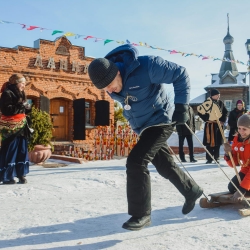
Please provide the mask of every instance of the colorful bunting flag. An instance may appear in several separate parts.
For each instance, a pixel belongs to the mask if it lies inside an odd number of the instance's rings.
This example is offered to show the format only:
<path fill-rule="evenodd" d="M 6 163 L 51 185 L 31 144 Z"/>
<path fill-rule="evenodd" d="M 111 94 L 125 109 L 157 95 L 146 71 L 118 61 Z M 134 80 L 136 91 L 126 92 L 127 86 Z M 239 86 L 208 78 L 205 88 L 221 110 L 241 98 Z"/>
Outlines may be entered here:
<path fill-rule="evenodd" d="M 69 32 L 65 33 L 64 32 L 64 36 L 75 36 L 76 34 Z"/>
<path fill-rule="evenodd" d="M 24 24 L 19 24 L 22 25 L 22 29 L 26 28 L 26 25 Z"/>
<path fill-rule="evenodd" d="M 58 33 L 63 33 L 63 31 L 58 30 L 54 30 L 52 33 L 52 35 L 54 35 Z"/>
<path fill-rule="evenodd" d="M 88 36 L 82 39 L 86 40 L 90 38 L 95 38 L 92 36 Z"/>
<path fill-rule="evenodd" d="M 175 50 L 173 50 L 169 53 L 172 54 L 174 54 L 179 53 Z"/>
<path fill-rule="evenodd" d="M 3 21 L 5 20 L 0 20 L 0 24 L 9 24 L 13 22 Z"/>
<path fill-rule="evenodd" d="M 29 26 L 31 27 L 27 28 L 27 30 L 33 30 L 37 28 L 41 28 L 37 26 Z"/>
<path fill-rule="evenodd" d="M 107 39 L 104 41 L 104 45 L 110 42 L 115 41 L 113 40 Z"/>
<path fill-rule="evenodd" d="M 244 65 L 248 65 L 241 61 L 237 60 L 231 60 L 228 58 L 219 59 L 221 58 L 215 58 L 211 56 L 207 56 L 201 55 L 203 54 L 198 55 L 194 53 L 189 53 L 173 50 L 167 50 L 162 48 L 156 47 L 149 45 L 145 42 L 146 43 L 141 42 L 137 43 L 131 42 L 127 39 L 126 38 L 126 43 L 133 45 L 134 46 L 144 46 L 148 48 L 162 50 L 169 52 L 171 54 L 175 54 L 180 53 L 183 57 L 185 54 L 185 57 L 191 56 L 195 56 L 199 58 L 202 57 L 202 60 L 211 59 L 214 61 L 218 60 L 227 62 L 236 63 Z M 83 36 L 86 36 L 82 39 L 87 40 L 92 38 L 96 39 L 93 41 L 96 42 L 104 40 L 104 45 L 113 41 L 115 40 L 101 38 L 97 38 L 93 36 L 87 35 L 89 36 L 77 34 L 70 32 L 66 32 L 59 30 L 53 30 L 52 34 L 50 35 L 54 35 L 60 33 L 64 33 L 64 37 L 65 36 L 75 36 L 75 40 Z M 15 23 L 7 21 L 1 20 L 0 19 L 0 24 L 10 24 L 10 23 L 14 24 L 18 24 L 22 26 L 22 29 L 31 30 L 32 30 L 39 28 L 41 32 L 42 31 L 47 28 L 37 27 L 39 26 L 28 25 L 20 23 Z M 115 41 L 120 44 L 125 44 L 125 42 L 124 41 Z M 249 66 L 250 62 L 249 60 L 248 64 Z M 49 30 L 51 29 L 46 29 Z"/>
<path fill-rule="evenodd" d="M 96 38 L 95 41 L 96 42 L 103 40 L 105 39 L 100 38 Z"/>

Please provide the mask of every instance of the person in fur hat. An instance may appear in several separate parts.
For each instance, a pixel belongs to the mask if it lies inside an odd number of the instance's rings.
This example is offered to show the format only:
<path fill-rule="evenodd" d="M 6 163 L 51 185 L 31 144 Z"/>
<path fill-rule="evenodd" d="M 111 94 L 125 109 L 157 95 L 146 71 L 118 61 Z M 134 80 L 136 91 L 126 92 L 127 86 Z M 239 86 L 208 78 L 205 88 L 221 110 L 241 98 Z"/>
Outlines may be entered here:
<path fill-rule="evenodd" d="M 238 100 L 236 103 L 236 108 L 234 109 L 229 113 L 228 124 L 230 127 L 230 129 L 228 139 L 229 143 L 231 140 L 232 142 L 235 135 L 238 131 L 237 124 L 237 120 L 238 122 L 239 117 L 246 113 L 248 111 L 245 109 L 245 105 L 243 101 L 244 100 Z"/>
<path fill-rule="evenodd" d="M 26 80 L 22 74 L 14 74 L 10 77 L 8 82 L 4 83 L 1 89 L 1 94 L 2 92 L 0 103 L 1 114 L 0 123 L 1 140 L 0 161 L 0 181 L 4 184 L 15 184 L 16 182 L 14 178 L 17 177 L 20 184 L 25 184 L 27 181 L 25 177 L 29 172 L 29 164 L 28 155 L 27 140 L 30 135 L 30 131 L 27 124 L 26 113 L 30 112 L 30 105 L 26 101 L 26 96 L 24 91 Z"/>
<path fill-rule="evenodd" d="M 208 113 L 202 114 L 198 112 L 199 117 L 205 122 L 204 130 L 203 143 L 206 147 L 206 148 L 213 157 L 215 161 L 219 163 L 220 151 L 220 147 L 223 143 L 223 140 L 222 135 L 216 120 L 210 121 L 209 119 L 209 115 Z M 217 105 L 220 110 L 222 115 L 219 119 L 219 121 L 222 127 L 223 127 L 224 124 L 227 118 L 228 112 L 224 104 L 220 99 L 220 94 L 219 90 L 215 89 L 211 89 L 210 96 L 213 103 L 213 104 Z M 207 160 L 206 164 L 211 164 L 213 160 L 210 155 L 206 152 L 206 160 Z"/>

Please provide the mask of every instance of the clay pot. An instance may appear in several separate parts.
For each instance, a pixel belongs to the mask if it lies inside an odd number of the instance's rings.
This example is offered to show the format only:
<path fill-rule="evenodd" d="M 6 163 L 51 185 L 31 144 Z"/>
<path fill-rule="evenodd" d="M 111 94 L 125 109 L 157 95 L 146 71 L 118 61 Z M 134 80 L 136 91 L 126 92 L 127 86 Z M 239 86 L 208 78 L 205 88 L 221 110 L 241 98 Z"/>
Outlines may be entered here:
<path fill-rule="evenodd" d="M 48 159 L 49 159 L 52 154 L 51 150 L 51 146 L 36 145 L 33 150 L 28 153 L 30 162 L 37 163 L 41 163 Z"/>

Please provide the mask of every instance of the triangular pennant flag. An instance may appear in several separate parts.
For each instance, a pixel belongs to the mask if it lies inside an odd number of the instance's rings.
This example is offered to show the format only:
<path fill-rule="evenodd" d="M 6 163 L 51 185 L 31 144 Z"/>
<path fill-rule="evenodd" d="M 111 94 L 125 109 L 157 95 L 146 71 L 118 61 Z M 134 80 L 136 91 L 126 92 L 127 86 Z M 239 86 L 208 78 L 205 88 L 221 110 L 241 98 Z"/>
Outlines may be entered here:
<path fill-rule="evenodd" d="M 202 60 L 209 59 L 209 57 L 204 56 L 202 59 Z"/>
<path fill-rule="evenodd" d="M 117 43 L 124 44 L 126 42 L 122 41 L 116 41 Z"/>
<path fill-rule="evenodd" d="M 90 38 L 95 38 L 92 36 L 88 36 L 83 39 L 86 40 Z"/>
<path fill-rule="evenodd" d="M 125 41 L 129 44 L 130 44 L 130 41 L 128 40 Z"/>
<path fill-rule="evenodd" d="M 75 39 L 77 39 L 81 37 L 81 35 L 77 34 L 75 35 Z"/>
<path fill-rule="evenodd" d="M 40 27 L 36 26 L 29 26 L 31 27 L 27 28 L 27 30 L 33 30 Z"/>
<path fill-rule="evenodd" d="M 75 34 L 70 32 L 68 32 L 63 35 L 65 36 L 75 36 Z"/>
<path fill-rule="evenodd" d="M 141 42 L 139 42 L 140 46 L 144 46 L 145 45 Z"/>
<path fill-rule="evenodd" d="M 175 50 L 171 50 L 173 51 L 170 51 L 170 55 L 171 54 L 179 53 Z"/>
<path fill-rule="evenodd" d="M 113 40 L 107 39 L 104 41 L 104 45 L 110 42 L 115 41 Z"/>
<path fill-rule="evenodd" d="M 63 31 L 58 30 L 54 30 L 52 33 L 52 35 L 54 35 L 58 33 L 63 33 Z"/>
<path fill-rule="evenodd" d="M 22 29 L 26 28 L 26 24 L 22 24 L 18 23 L 21 25 L 22 25 Z"/>
<path fill-rule="evenodd" d="M 100 38 L 96 38 L 95 41 L 96 42 L 103 40 L 105 39 Z"/>
<path fill-rule="evenodd" d="M 190 54 L 186 54 L 185 57 L 192 55 Z"/>
<path fill-rule="evenodd" d="M 0 20 L 0 24 L 9 24 L 14 22 L 3 21 L 5 20 Z"/>

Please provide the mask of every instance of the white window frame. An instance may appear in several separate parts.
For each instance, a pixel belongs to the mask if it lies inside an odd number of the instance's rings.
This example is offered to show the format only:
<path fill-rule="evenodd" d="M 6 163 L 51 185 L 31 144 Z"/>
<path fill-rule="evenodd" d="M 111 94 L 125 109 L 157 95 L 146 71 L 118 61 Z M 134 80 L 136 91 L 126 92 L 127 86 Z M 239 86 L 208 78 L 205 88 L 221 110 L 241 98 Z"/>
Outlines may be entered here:
<path fill-rule="evenodd" d="M 232 100 L 224 100 L 224 104 L 227 110 L 230 111 L 232 110 Z"/>

